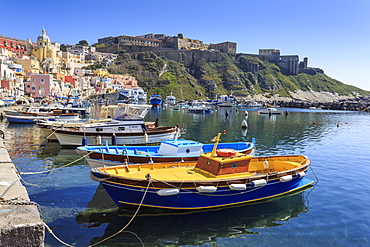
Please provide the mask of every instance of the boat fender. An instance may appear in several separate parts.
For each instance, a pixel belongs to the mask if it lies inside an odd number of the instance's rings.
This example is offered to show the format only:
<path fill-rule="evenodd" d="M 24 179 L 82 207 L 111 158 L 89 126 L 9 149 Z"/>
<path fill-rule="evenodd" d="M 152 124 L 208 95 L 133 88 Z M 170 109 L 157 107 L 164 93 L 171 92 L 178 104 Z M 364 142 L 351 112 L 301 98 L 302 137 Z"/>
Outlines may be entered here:
<path fill-rule="evenodd" d="M 196 188 L 198 192 L 207 193 L 214 193 L 217 189 L 217 187 L 213 186 L 200 186 Z"/>
<path fill-rule="evenodd" d="M 298 177 L 303 177 L 307 174 L 305 172 L 301 172 L 295 175 Z"/>
<path fill-rule="evenodd" d="M 111 139 L 112 139 L 111 142 L 112 140 L 112 145 L 117 145 L 117 135 L 116 137 L 115 133 L 113 133 Z"/>
<path fill-rule="evenodd" d="M 85 135 L 82 139 L 82 146 L 87 146 L 88 144 L 87 143 L 87 139 Z"/>
<path fill-rule="evenodd" d="M 96 136 L 96 145 L 102 145 L 102 140 L 100 135 Z"/>
<path fill-rule="evenodd" d="M 293 179 L 292 175 L 285 175 L 287 176 L 283 176 L 279 178 L 280 182 L 287 182 L 292 180 Z"/>
<path fill-rule="evenodd" d="M 180 190 L 181 189 L 176 188 L 172 188 L 170 189 L 161 189 L 156 192 L 158 195 L 163 196 L 168 196 L 175 195 L 179 194 Z"/>
<path fill-rule="evenodd" d="M 258 187 L 262 187 L 266 185 L 267 183 L 268 182 L 264 179 L 257 179 L 259 180 L 255 180 L 249 183 L 255 188 Z"/>
<path fill-rule="evenodd" d="M 223 157 L 228 157 L 235 156 L 237 153 L 238 152 L 234 149 L 219 149 L 217 150 L 216 151 L 217 155 Z"/>
<path fill-rule="evenodd" d="M 246 190 L 246 184 L 230 184 L 229 187 L 230 190 Z"/>

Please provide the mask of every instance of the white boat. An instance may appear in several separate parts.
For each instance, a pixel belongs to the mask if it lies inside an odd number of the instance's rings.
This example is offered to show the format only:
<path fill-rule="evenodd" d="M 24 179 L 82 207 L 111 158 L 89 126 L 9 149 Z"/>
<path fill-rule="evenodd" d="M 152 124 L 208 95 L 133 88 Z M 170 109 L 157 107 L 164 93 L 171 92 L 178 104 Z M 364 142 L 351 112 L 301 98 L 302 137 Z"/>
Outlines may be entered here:
<path fill-rule="evenodd" d="M 171 94 L 171 95 L 166 96 L 165 100 L 165 104 L 168 106 L 174 106 L 176 103 L 176 97 L 172 95 L 172 91 Z"/>
<path fill-rule="evenodd" d="M 85 124 L 76 128 L 63 127 L 54 130 L 54 133 L 61 145 L 68 146 L 93 145 L 99 145 L 103 143 L 107 143 L 110 145 L 136 145 L 157 143 L 169 139 L 174 139 L 178 128 L 177 126 L 163 127 L 155 127 L 149 128 L 145 123 L 143 119 L 151 107 L 150 105 L 119 104 L 119 108 L 116 110 L 116 114 L 111 121 Z"/>
<path fill-rule="evenodd" d="M 45 117 L 45 116 L 54 118 L 59 117 L 60 119 L 69 120 L 78 120 L 81 116 L 85 116 L 89 113 L 88 112 L 87 108 L 81 107 L 73 107 L 69 105 L 66 106 L 61 104 L 50 104 L 52 105 L 42 106 L 29 106 L 23 109 L 19 110 L 4 110 L 4 113 L 8 116 L 41 116 Z"/>
<path fill-rule="evenodd" d="M 237 102 L 235 97 L 231 94 L 229 95 L 221 95 L 218 100 L 218 106 L 223 107 L 231 107 L 236 105 L 236 101 Z"/>
<path fill-rule="evenodd" d="M 258 114 L 262 114 L 277 115 L 281 114 L 284 112 L 281 110 L 277 110 L 277 108 L 273 107 L 268 107 L 268 108 L 261 110 L 258 111 Z"/>
<path fill-rule="evenodd" d="M 140 87 L 135 87 L 133 88 L 129 88 L 119 91 L 119 97 L 118 99 L 130 104 L 145 104 L 147 100 L 147 95 L 145 91 Z"/>
<path fill-rule="evenodd" d="M 248 107 L 254 107 L 259 108 L 263 106 L 263 105 L 257 102 L 253 102 L 253 103 L 248 105 Z"/>
<path fill-rule="evenodd" d="M 212 112 L 212 108 L 208 105 L 203 102 L 193 101 L 191 105 L 187 108 L 188 112 L 197 113 L 208 113 Z"/>

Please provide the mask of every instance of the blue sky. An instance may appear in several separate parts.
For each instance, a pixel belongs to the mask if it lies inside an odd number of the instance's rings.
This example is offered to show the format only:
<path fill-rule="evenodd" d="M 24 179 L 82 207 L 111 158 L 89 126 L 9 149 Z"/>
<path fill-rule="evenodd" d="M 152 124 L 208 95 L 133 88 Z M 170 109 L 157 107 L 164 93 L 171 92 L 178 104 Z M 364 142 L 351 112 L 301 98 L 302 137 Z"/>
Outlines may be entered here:
<path fill-rule="evenodd" d="M 158 33 L 174 36 L 181 33 L 188 38 L 200 40 L 207 44 L 229 41 L 237 43 L 237 52 L 257 54 L 259 49 L 279 49 L 282 55 L 299 55 L 301 61 L 308 56 L 309 67 L 322 68 L 327 75 L 344 83 L 370 91 L 370 0 L 345 1 L 341 0 L 312 0 L 308 1 L 292 0 L 189 0 L 185 1 L 155 0 L 107 0 L 103 1 L 69 0 L 59 1 L 19 0 L 17 1 L 3 1 L 1 15 L 0 35 L 25 40 L 29 37 L 34 43 L 44 27 L 52 41 L 64 44 L 75 44 L 82 40 L 86 40 L 91 44 L 96 43 L 99 38 L 122 35 L 135 36 L 150 33 Z"/>

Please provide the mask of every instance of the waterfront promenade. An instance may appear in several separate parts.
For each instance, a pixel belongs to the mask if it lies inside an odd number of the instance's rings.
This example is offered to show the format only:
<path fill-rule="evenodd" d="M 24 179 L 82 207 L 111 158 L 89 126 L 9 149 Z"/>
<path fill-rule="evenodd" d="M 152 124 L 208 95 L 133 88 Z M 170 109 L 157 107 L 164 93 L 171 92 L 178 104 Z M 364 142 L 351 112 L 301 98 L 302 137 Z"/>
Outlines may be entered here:
<path fill-rule="evenodd" d="M 30 201 L 26 188 L 22 185 L 14 164 L 10 158 L 7 150 L 4 145 L 5 139 L 5 135 L 1 130 L 0 135 L 0 246 L 10 246 L 14 247 L 19 246 L 44 246 L 45 228 L 37 204 Z"/>

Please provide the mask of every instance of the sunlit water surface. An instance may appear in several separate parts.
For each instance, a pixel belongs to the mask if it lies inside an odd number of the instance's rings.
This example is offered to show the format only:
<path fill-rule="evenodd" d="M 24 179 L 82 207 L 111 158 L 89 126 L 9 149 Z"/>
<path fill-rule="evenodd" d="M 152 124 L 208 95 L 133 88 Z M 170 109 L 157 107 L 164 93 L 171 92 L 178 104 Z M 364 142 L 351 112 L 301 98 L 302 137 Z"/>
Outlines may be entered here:
<path fill-rule="evenodd" d="M 151 110 L 145 120 L 154 121 L 157 117 L 162 126 L 179 125 L 188 131 L 181 137 L 207 143 L 219 132 L 227 131 L 221 137 L 223 142 L 250 141 L 255 137 L 257 145 L 257 155 L 305 154 L 311 159 L 312 165 L 306 177 L 316 181 L 315 187 L 294 195 L 262 203 L 246 205 L 210 211 L 190 212 L 182 212 L 142 208 L 134 220 L 125 231 L 96 246 L 156 246 L 187 246 L 191 245 L 210 246 L 370 246 L 370 185 L 368 177 L 370 173 L 370 114 L 361 112 L 326 111 L 322 110 L 285 109 L 289 114 L 273 116 L 258 115 L 256 110 L 248 109 L 248 118 L 244 109 L 221 108 L 209 114 L 196 114 L 168 109 Z M 117 232 L 129 222 L 136 209 L 118 209 L 104 190 L 94 181 L 89 179 L 89 167 L 84 160 L 75 161 L 82 156 L 76 154 L 74 149 L 61 149 L 58 143 L 45 142 L 40 136 L 40 131 L 35 125 L 20 125 L 8 124 L 4 119 L 0 126 L 6 133 L 6 146 L 19 172 L 35 172 L 56 169 L 48 174 L 22 175 L 23 180 L 31 199 L 40 205 L 43 219 L 61 240 L 73 246 L 89 246 Z M 45 246 L 64 246 L 50 234 L 46 233 Z M 242 120 L 247 119 L 248 129 L 241 129 Z M 68 167 L 55 169 L 71 163 Z"/>

